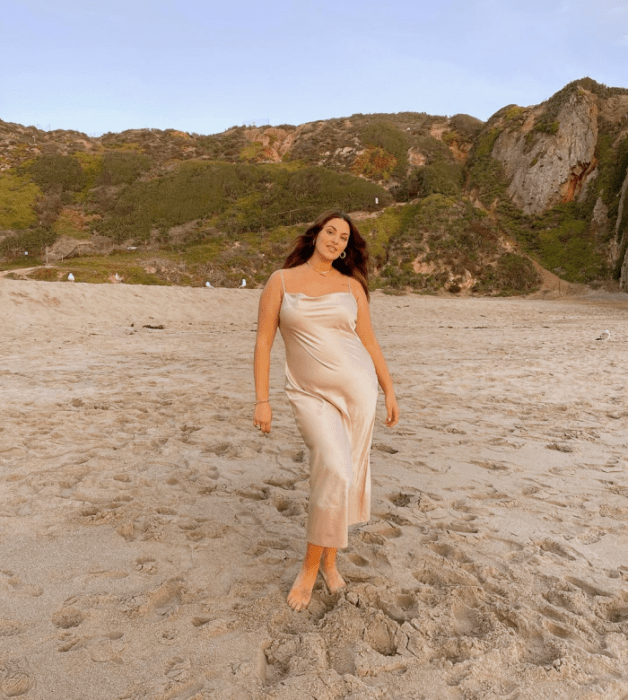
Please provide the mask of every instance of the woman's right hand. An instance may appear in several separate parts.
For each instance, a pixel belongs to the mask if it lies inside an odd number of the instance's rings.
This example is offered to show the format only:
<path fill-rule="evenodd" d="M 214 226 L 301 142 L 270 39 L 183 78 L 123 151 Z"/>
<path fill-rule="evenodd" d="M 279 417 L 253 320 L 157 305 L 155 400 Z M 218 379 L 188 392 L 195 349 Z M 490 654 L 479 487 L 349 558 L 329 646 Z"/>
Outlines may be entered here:
<path fill-rule="evenodd" d="M 262 433 L 269 433 L 271 429 L 272 415 L 272 411 L 269 402 L 265 402 L 256 405 L 255 407 L 253 423 L 255 427 L 260 426 Z"/>

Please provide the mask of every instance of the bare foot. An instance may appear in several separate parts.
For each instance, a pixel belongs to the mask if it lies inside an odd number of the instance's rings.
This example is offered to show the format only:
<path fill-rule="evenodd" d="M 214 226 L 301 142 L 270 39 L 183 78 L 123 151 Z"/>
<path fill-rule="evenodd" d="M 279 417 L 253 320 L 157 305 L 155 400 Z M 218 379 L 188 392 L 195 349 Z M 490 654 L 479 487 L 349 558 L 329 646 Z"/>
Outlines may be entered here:
<path fill-rule="evenodd" d="M 308 605 L 310 601 L 313 587 L 318 573 L 318 566 L 314 567 L 302 568 L 297 577 L 288 595 L 287 600 L 289 606 L 296 611 L 304 610 Z"/>
<path fill-rule="evenodd" d="M 331 594 L 333 594 L 345 587 L 346 583 L 334 565 L 333 568 L 328 569 L 324 568 L 320 568 L 320 572 Z"/>

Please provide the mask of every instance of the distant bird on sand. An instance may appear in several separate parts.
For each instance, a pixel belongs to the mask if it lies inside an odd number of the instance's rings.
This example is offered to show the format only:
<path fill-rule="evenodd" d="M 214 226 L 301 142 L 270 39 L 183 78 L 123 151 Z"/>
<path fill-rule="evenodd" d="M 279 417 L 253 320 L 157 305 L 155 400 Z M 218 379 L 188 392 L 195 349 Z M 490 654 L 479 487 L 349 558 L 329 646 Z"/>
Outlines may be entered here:
<path fill-rule="evenodd" d="M 72 283 L 75 279 L 74 275 L 70 272 L 67 277 L 68 281 L 72 281 Z"/>
<path fill-rule="evenodd" d="M 601 341 L 608 340 L 611 334 L 609 330 L 605 330 L 594 340 Z"/>
<path fill-rule="evenodd" d="M 212 286 L 210 282 L 208 281 L 205 283 L 205 287 L 210 288 L 212 288 Z"/>
<path fill-rule="evenodd" d="M 246 286 L 246 279 L 242 279 L 242 281 L 239 287 L 240 288 L 245 288 Z"/>

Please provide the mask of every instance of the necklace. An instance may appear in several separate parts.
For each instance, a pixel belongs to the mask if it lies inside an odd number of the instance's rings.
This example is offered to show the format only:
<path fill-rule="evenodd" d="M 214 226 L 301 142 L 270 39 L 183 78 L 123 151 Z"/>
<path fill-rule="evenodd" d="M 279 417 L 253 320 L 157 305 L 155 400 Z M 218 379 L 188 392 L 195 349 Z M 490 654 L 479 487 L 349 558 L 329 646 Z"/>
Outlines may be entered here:
<path fill-rule="evenodd" d="M 319 274 L 323 275 L 323 276 L 328 274 L 333 271 L 333 268 L 327 271 L 323 272 L 315 269 L 309 262 L 310 261 L 306 261 L 306 264 L 312 269 Z"/>

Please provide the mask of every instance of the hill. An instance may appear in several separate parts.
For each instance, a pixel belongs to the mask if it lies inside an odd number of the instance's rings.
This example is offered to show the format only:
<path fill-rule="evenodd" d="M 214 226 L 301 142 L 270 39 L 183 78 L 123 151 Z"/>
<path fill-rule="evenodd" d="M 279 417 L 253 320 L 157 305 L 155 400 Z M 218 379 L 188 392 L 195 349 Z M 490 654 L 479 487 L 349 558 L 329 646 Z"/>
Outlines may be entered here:
<path fill-rule="evenodd" d="M 570 84 L 540 106 L 505 106 L 485 123 L 465 114 L 447 117 L 415 113 L 357 115 L 295 126 L 233 127 L 220 134 L 201 135 L 172 130 L 139 129 L 92 138 L 76 131 L 45 131 L 0 121 L 0 263 L 4 269 L 35 268 L 27 275 L 39 279 L 58 279 L 72 271 L 78 281 L 106 281 L 118 277 L 132 283 L 236 286 L 244 276 L 252 286 L 260 285 L 285 257 L 295 236 L 323 209 L 336 206 L 353 213 L 371 246 L 371 287 L 459 293 L 505 294 L 524 293 L 538 287 L 539 278 L 531 259 L 570 282 L 600 284 L 614 276 L 628 290 L 628 226 L 624 206 L 628 184 L 628 90 L 606 87 L 586 78 Z"/>

